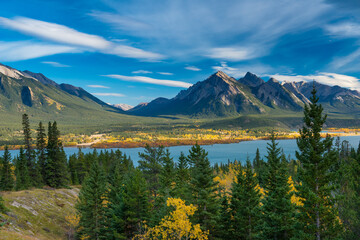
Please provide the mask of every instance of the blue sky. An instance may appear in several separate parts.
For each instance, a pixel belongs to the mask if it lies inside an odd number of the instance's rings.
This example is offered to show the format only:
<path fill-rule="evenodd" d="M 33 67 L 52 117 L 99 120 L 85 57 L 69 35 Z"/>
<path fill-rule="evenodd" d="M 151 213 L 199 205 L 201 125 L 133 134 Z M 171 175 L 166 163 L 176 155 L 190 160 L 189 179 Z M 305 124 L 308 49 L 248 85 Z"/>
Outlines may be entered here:
<path fill-rule="evenodd" d="M 141 102 L 147 102 L 157 97 L 173 97 L 180 91 L 205 78 L 216 71 L 221 70 L 236 78 L 242 77 L 248 70 L 267 79 L 272 76 L 282 81 L 310 81 L 314 80 L 331 85 L 338 85 L 360 90 L 360 1 L 356 0 L 178 0 L 131 0 L 127 1 L 103 0 L 14 0 L 3 1 L 0 10 L 0 62 L 18 69 L 42 73 L 59 83 L 68 83 L 82 87 L 108 103 L 124 103 L 135 105 Z"/>

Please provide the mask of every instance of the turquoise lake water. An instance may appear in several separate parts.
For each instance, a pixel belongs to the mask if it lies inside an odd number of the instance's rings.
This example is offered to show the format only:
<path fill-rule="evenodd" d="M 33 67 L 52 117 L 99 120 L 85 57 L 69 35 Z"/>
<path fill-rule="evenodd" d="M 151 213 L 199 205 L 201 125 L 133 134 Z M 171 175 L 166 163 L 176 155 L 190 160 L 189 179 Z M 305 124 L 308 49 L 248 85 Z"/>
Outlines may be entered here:
<path fill-rule="evenodd" d="M 243 162 L 245 162 L 248 156 L 251 160 L 255 157 L 256 150 L 258 147 L 263 158 L 266 154 L 266 149 L 268 140 L 258 140 L 254 141 L 249 141 L 237 143 L 226 144 L 222 144 L 206 145 L 202 147 L 208 152 L 208 157 L 211 163 L 211 164 L 218 163 L 225 163 L 236 160 Z M 295 152 L 297 148 L 296 140 L 278 140 L 279 144 L 279 147 L 283 148 L 283 150 L 287 157 L 289 154 L 293 157 L 295 156 Z M 122 152 L 131 157 L 135 165 L 139 159 L 138 153 L 143 152 L 144 148 L 119 148 Z M 175 146 L 173 147 L 169 147 L 170 152 L 172 157 L 177 160 L 181 152 L 183 152 L 187 155 L 191 146 Z M 341 141 L 346 140 L 354 147 L 357 148 L 360 140 L 360 136 L 348 136 L 344 137 L 341 137 Z M 65 148 L 65 151 L 68 156 L 78 152 L 78 148 L 74 148 Z M 87 148 L 81 148 L 84 153 L 92 152 L 95 149 Z M 10 150 L 12 156 L 16 156 L 19 152 L 19 150 Z M 0 155 L 2 155 L 4 151 L 0 151 Z M 101 152 L 101 149 L 97 149 L 97 151 Z M 117 148 L 112 149 L 116 150 Z"/>

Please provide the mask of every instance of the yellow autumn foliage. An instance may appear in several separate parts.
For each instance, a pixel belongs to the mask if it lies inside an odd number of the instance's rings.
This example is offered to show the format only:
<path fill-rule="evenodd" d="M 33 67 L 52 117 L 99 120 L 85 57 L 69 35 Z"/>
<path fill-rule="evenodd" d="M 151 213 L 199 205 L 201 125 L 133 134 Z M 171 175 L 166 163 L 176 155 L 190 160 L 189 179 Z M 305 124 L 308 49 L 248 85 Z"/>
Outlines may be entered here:
<path fill-rule="evenodd" d="M 159 225 L 152 228 L 148 228 L 145 226 L 146 230 L 144 234 L 135 236 L 134 240 L 135 239 L 147 239 L 180 240 L 191 239 L 204 240 L 208 239 L 208 233 L 201 230 L 200 225 L 198 224 L 194 225 L 190 222 L 189 217 L 193 215 L 197 209 L 196 207 L 191 204 L 186 206 L 185 202 L 181 199 L 177 198 L 168 198 L 167 202 L 167 206 L 171 206 L 175 208 L 171 213 L 163 218 L 159 224 Z"/>

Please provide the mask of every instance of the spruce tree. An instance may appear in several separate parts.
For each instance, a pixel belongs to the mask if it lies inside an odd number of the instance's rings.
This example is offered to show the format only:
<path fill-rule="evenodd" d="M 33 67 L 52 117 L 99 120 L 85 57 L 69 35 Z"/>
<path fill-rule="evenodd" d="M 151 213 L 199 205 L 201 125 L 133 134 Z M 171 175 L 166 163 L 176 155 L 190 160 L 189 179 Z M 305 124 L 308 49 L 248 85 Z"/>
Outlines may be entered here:
<path fill-rule="evenodd" d="M 47 158 L 46 153 L 46 135 L 44 126 L 43 126 L 42 122 L 39 122 L 39 125 L 37 131 L 36 145 L 37 165 L 42 178 L 42 182 L 46 181 L 45 180 L 46 174 L 46 162 Z"/>
<path fill-rule="evenodd" d="M 59 138 L 60 134 L 55 121 L 52 125 L 49 121 L 48 130 L 48 141 L 46 151 L 47 155 L 46 170 L 46 178 L 45 176 L 46 184 L 51 187 L 58 188 L 66 186 L 68 184 L 67 163 L 66 155 L 63 149 L 61 141 Z"/>
<path fill-rule="evenodd" d="M 190 200 L 190 193 L 189 189 L 190 177 L 189 167 L 188 160 L 184 154 L 185 153 L 181 152 L 178 162 L 176 166 L 175 175 L 175 181 L 174 196 L 186 201 Z"/>
<path fill-rule="evenodd" d="M 155 198 L 157 197 L 160 186 L 160 174 L 162 170 L 162 165 L 164 157 L 165 152 L 163 146 L 157 147 L 151 147 L 148 145 L 146 145 L 144 153 L 139 153 L 139 157 L 142 159 L 138 161 L 139 165 L 139 169 L 143 172 L 145 179 L 147 180 L 148 186 L 150 190 L 151 195 Z"/>
<path fill-rule="evenodd" d="M 12 166 L 11 161 L 11 156 L 7 146 L 5 146 L 4 154 L 1 160 L 1 164 L 0 183 L 0 191 L 11 191 L 14 187 L 14 182 L 13 173 L 11 167 Z"/>
<path fill-rule="evenodd" d="M 20 190 L 29 189 L 31 185 L 31 182 L 28 170 L 27 161 L 24 152 L 23 148 L 21 146 L 19 153 L 19 155 L 16 160 L 16 167 L 15 171 L 16 175 L 16 183 L 15 188 L 16 190 Z"/>
<path fill-rule="evenodd" d="M 253 167 L 255 171 L 258 178 L 259 184 L 261 186 L 263 186 L 265 182 L 265 177 L 267 173 L 267 163 L 262 159 L 261 158 L 259 149 L 257 147 L 256 154 L 256 155 L 253 161 Z"/>
<path fill-rule="evenodd" d="M 299 208 L 299 212 L 297 220 L 298 226 L 297 238 L 302 239 L 334 239 L 338 237 L 341 232 L 341 227 L 339 223 L 336 199 L 333 194 L 337 187 L 336 180 L 336 172 L 332 171 L 336 163 L 337 155 L 333 148 L 333 139 L 329 135 L 322 139 L 320 134 L 327 117 L 322 115 L 323 107 L 318 102 L 319 98 L 316 95 L 316 90 L 314 85 L 310 99 L 311 103 L 304 108 L 304 125 L 300 131 L 300 136 L 297 140 L 299 151 L 296 152 L 296 156 L 300 163 L 297 189 L 298 195 L 301 199 L 302 204 Z"/>
<path fill-rule="evenodd" d="M 209 160 L 207 156 L 209 154 L 202 148 L 196 144 L 189 151 L 188 157 L 189 161 L 192 165 L 191 172 L 191 178 L 190 187 L 192 194 L 192 203 L 198 208 L 194 215 L 194 218 L 199 225 L 205 230 L 210 230 L 210 236 L 216 236 L 217 224 L 219 220 L 219 209 L 220 205 L 217 196 L 216 192 L 218 183 L 213 180 L 215 176 L 212 168 L 211 168 Z"/>
<path fill-rule="evenodd" d="M 25 147 L 25 155 L 27 167 L 30 178 L 30 186 L 38 187 L 42 185 L 41 177 L 39 171 L 35 157 L 35 153 L 33 149 L 31 144 L 32 140 L 29 119 L 27 114 L 23 114 L 22 119 L 23 130 Z"/>
<path fill-rule="evenodd" d="M 232 184 L 231 193 L 232 196 L 230 206 L 232 214 L 232 220 L 231 231 L 232 239 L 244 239 L 248 240 L 253 239 L 262 239 L 259 236 L 261 224 L 261 217 L 260 198 L 261 196 L 258 184 L 258 181 L 252 168 L 250 161 L 248 160 L 245 168 L 241 167 L 239 172 L 237 176 L 237 180 Z"/>
<path fill-rule="evenodd" d="M 268 152 L 267 156 L 268 170 L 264 185 L 264 189 L 266 194 L 262 201 L 262 213 L 263 211 L 262 220 L 262 230 L 261 239 L 271 239 L 286 240 L 292 238 L 294 231 L 294 227 L 295 207 L 291 201 L 292 194 L 288 180 L 289 178 L 286 159 L 281 156 L 281 150 L 275 140 L 276 138 L 274 133 L 271 134 L 271 142 L 269 143 L 267 148 Z"/>
<path fill-rule="evenodd" d="M 103 170 L 95 160 L 91 167 L 89 174 L 85 180 L 79 193 L 79 198 L 76 207 L 78 214 L 80 217 L 79 223 L 77 229 L 77 236 L 82 239 L 108 239 L 108 225 L 106 215 L 106 195 L 107 189 L 106 178 Z"/>
<path fill-rule="evenodd" d="M 135 169 L 131 168 L 125 175 L 121 182 L 121 177 L 116 178 L 120 182 L 112 187 L 109 195 L 108 216 L 110 220 L 109 228 L 111 231 L 111 239 L 130 239 L 138 232 L 143 221 L 147 221 L 150 216 L 150 207 L 148 198 L 149 194 L 146 181 L 139 169 Z"/>
<path fill-rule="evenodd" d="M 0 193 L 0 213 L 4 213 L 8 210 L 7 209 L 5 206 L 4 201 Z M 2 227 L 1 222 L 0 223 L 0 229 Z M 1 215 L 0 217 L 0 221 L 1 221 Z"/>

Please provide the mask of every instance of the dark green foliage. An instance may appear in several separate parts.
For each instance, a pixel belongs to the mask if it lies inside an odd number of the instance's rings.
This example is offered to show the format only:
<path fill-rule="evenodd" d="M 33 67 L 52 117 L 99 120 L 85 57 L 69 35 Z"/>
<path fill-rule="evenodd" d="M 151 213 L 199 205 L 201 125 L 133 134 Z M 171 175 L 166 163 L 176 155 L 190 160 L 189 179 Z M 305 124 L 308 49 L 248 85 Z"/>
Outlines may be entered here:
<path fill-rule="evenodd" d="M 241 167 L 238 175 L 237 176 L 237 181 L 233 183 L 232 188 L 232 196 L 230 205 L 232 214 L 232 239 L 261 239 L 259 237 L 261 222 L 260 194 L 258 186 L 258 182 L 252 169 L 250 161 L 248 160 L 245 168 Z"/>
<path fill-rule="evenodd" d="M 295 207 L 291 202 L 292 193 L 288 182 L 289 176 L 285 156 L 281 157 L 281 150 L 275 140 L 275 134 L 272 132 L 271 139 L 271 143 L 268 143 L 268 155 L 266 156 L 268 165 L 268 172 L 265 179 L 264 188 L 266 194 L 262 201 L 263 205 L 262 206 L 262 227 L 261 239 L 277 239 L 286 240 L 292 238 L 294 231 L 294 227 Z"/>
<path fill-rule="evenodd" d="M 39 171 L 35 157 L 35 153 L 33 149 L 31 144 L 32 140 L 31 136 L 31 132 L 28 115 L 27 114 L 23 114 L 22 119 L 23 131 L 24 137 L 25 151 L 25 155 L 26 163 L 28 171 L 30 178 L 30 186 L 37 187 L 41 186 L 42 184 L 42 178 Z"/>
<path fill-rule="evenodd" d="M 194 215 L 194 219 L 196 219 L 196 223 L 199 223 L 202 228 L 210 231 L 210 236 L 215 236 L 216 234 L 217 223 L 219 219 L 219 209 L 220 205 L 218 201 L 216 192 L 217 188 L 217 182 L 213 181 L 215 176 L 213 170 L 210 166 L 210 163 L 207 156 L 208 153 L 196 143 L 189 151 L 188 159 L 192 166 L 190 171 L 191 175 L 190 187 L 192 194 L 192 199 L 191 203 L 197 206 L 197 210 Z"/>
<path fill-rule="evenodd" d="M 4 213 L 8 210 L 7 209 L 4 204 L 4 201 L 1 195 L 0 196 L 0 213 Z M 0 228 L 1 226 L 1 215 L 0 217 Z"/>
<path fill-rule="evenodd" d="M 89 174 L 86 179 L 85 179 L 79 194 L 79 199 L 76 208 L 80 217 L 78 228 L 78 237 L 88 237 L 88 239 L 108 239 L 108 234 L 106 214 L 106 206 L 104 202 L 106 198 L 107 187 L 105 174 L 102 168 L 98 165 L 97 161 L 94 161 L 91 167 Z"/>
<path fill-rule="evenodd" d="M 188 161 L 183 152 L 181 152 L 175 171 L 175 182 L 174 195 L 186 201 L 189 200 L 190 196 L 189 186 L 190 180 L 190 172 L 189 168 Z"/>
<path fill-rule="evenodd" d="M 45 178 L 46 184 L 51 187 L 58 188 L 66 186 L 68 183 L 67 165 L 67 161 L 65 153 L 62 146 L 61 140 L 59 138 L 61 133 L 58 131 L 56 121 L 52 125 L 49 121 L 48 130 L 48 142 L 46 150 L 47 151 L 46 174 Z"/>
<path fill-rule="evenodd" d="M 44 177 L 46 176 L 46 162 L 47 158 L 46 153 L 46 136 L 45 129 L 41 121 L 39 124 L 37 131 L 36 145 L 37 165 L 39 169 L 39 171 L 43 179 L 42 180 L 43 183 L 45 181 Z"/>
<path fill-rule="evenodd" d="M 340 185 L 338 195 L 342 195 L 342 198 L 338 201 L 339 209 L 339 213 L 342 224 L 345 230 L 342 237 L 347 240 L 358 239 L 360 238 L 360 171 L 360 161 L 358 161 L 360 155 L 352 147 L 351 150 L 347 141 L 343 141 L 339 154 L 339 166 L 338 177 Z"/>
<path fill-rule="evenodd" d="M 311 103 L 305 106 L 304 113 L 304 125 L 300 132 L 300 136 L 297 140 L 299 150 L 296 154 L 297 158 L 300 162 L 299 175 L 298 179 L 301 183 L 297 185 L 298 194 L 303 200 L 303 206 L 299 208 L 299 213 L 297 219 L 298 227 L 297 238 L 302 239 L 334 239 L 340 236 L 341 231 L 341 227 L 339 223 L 336 201 L 333 194 L 337 187 L 336 180 L 337 173 L 331 170 L 335 167 L 337 159 L 337 155 L 333 148 L 333 139 L 329 136 L 323 139 L 321 138 L 320 133 L 327 117 L 322 115 L 323 109 L 321 105 L 317 104 L 318 100 L 316 93 L 316 89 L 314 88 L 310 99 Z"/>
<path fill-rule="evenodd" d="M 265 177 L 267 174 L 268 166 L 266 162 L 262 159 L 261 159 L 259 150 L 257 147 L 256 155 L 253 161 L 253 165 L 254 171 L 255 171 L 258 178 L 259 184 L 261 186 L 263 186 L 265 183 Z"/>
<path fill-rule="evenodd" d="M 160 174 L 162 170 L 162 166 L 165 152 L 163 146 L 157 147 L 159 148 L 153 147 L 148 146 L 150 145 L 146 145 L 145 149 L 145 153 L 139 153 L 141 160 L 138 161 L 139 165 L 139 169 L 142 171 L 147 182 L 149 187 L 151 196 L 155 197 L 156 199 L 160 186 Z"/>
<path fill-rule="evenodd" d="M 229 203 L 230 199 L 225 192 L 222 192 L 221 196 L 220 197 L 221 201 L 220 214 L 220 218 L 218 226 L 218 235 L 220 239 L 231 239 L 232 235 L 232 227 L 231 229 L 232 219 L 230 205 Z"/>
<path fill-rule="evenodd" d="M 23 148 L 20 148 L 19 156 L 18 157 L 15 162 L 16 162 L 16 168 L 15 172 L 16 176 L 16 184 L 15 189 L 18 190 L 22 190 L 27 189 L 31 186 L 31 182 L 28 170 L 27 161 L 24 152 Z"/>
<path fill-rule="evenodd" d="M 8 148 L 6 145 L 3 157 L 1 159 L 0 170 L 1 168 L 0 175 L 0 191 L 11 191 L 14 187 L 14 178 L 13 178 L 11 166 L 12 166 L 11 161 L 11 156 L 8 150 Z"/>
<path fill-rule="evenodd" d="M 124 177 L 122 183 L 112 188 L 113 193 L 109 199 L 108 217 L 110 217 L 110 228 L 112 232 L 111 234 L 113 239 L 130 239 L 138 232 L 141 222 L 149 219 L 150 215 L 150 207 L 148 199 L 148 194 L 149 194 L 146 181 L 141 172 L 137 169 L 131 169 Z"/>

